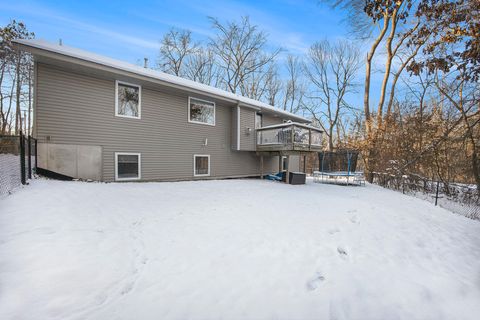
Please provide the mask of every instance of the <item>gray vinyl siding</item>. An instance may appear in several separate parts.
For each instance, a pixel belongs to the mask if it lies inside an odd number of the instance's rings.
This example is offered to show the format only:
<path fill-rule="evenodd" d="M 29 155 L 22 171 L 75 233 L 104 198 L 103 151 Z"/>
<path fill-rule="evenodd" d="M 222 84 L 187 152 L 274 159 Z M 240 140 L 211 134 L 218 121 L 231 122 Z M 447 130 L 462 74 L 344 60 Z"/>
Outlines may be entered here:
<path fill-rule="evenodd" d="M 238 145 L 237 141 L 238 133 L 238 114 L 237 107 L 233 107 L 232 110 L 231 115 L 232 113 L 232 119 L 231 123 L 232 127 L 231 144 L 231 149 L 234 150 L 238 150 Z"/>
<path fill-rule="evenodd" d="M 247 108 L 240 108 L 240 150 L 245 151 L 256 151 L 255 128 L 255 110 Z M 250 128 L 250 132 L 247 131 L 248 128 Z"/>
<path fill-rule="evenodd" d="M 236 107 L 216 100 L 216 126 L 188 123 L 188 92 L 180 91 L 173 93 L 163 91 L 159 85 L 155 87 L 144 84 L 142 90 L 141 119 L 115 117 L 115 79 L 103 79 L 66 70 L 61 70 L 46 64 L 38 64 L 37 69 L 36 116 L 37 136 L 40 142 L 46 142 L 49 135 L 51 143 L 101 146 L 103 151 L 102 160 L 103 181 L 114 181 L 114 152 L 139 152 L 142 156 L 142 180 L 176 180 L 193 178 L 193 154 L 210 154 L 211 177 L 228 177 L 258 175 L 260 171 L 259 157 L 253 152 L 232 151 L 232 112 L 236 112 Z M 266 172 L 275 171 L 278 165 L 276 157 L 265 158 L 264 166 Z M 194 94 L 193 97 L 211 100 Z M 205 139 L 208 139 L 208 145 L 204 145 Z"/>
<path fill-rule="evenodd" d="M 262 126 L 268 126 L 272 125 L 279 124 L 283 123 L 283 119 L 280 117 L 274 117 L 273 115 L 267 114 L 263 114 L 262 119 Z"/>
<path fill-rule="evenodd" d="M 290 160 L 289 158 L 290 164 L 289 162 L 290 171 L 297 172 L 304 170 L 302 169 L 304 168 L 300 168 L 300 156 L 296 155 L 294 156 L 290 156 Z"/>

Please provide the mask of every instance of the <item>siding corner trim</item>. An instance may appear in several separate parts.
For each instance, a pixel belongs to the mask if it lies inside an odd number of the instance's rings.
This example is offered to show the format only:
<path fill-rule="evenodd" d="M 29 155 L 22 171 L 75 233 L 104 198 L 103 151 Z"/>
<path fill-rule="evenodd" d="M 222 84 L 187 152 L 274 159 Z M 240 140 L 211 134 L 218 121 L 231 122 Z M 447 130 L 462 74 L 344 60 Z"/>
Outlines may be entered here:
<path fill-rule="evenodd" d="M 236 150 L 239 151 L 240 151 L 241 147 L 240 149 L 240 107 L 241 106 L 237 105 L 237 137 L 237 146 Z"/>

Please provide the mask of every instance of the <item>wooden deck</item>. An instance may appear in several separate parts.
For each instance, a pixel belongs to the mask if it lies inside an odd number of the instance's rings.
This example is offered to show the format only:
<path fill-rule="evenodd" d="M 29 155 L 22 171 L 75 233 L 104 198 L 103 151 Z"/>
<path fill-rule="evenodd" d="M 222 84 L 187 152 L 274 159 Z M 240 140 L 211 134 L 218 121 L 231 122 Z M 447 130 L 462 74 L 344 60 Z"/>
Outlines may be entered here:
<path fill-rule="evenodd" d="M 299 155 L 311 152 L 318 152 L 322 151 L 322 130 L 308 125 L 297 123 L 289 122 L 287 123 L 259 128 L 256 130 L 257 136 L 256 150 L 261 159 L 261 175 L 263 179 L 263 156 L 279 156 L 279 172 L 282 168 L 282 156 L 286 156 L 288 165 L 290 155 Z M 287 164 L 286 183 L 289 184 L 289 170 Z"/>
<path fill-rule="evenodd" d="M 257 152 L 282 152 L 286 154 L 290 153 L 291 154 L 302 152 L 317 152 L 322 151 L 322 132 L 320 129 L 298 123 L 286 123 L 282 124 L 265 127 L 257 129 L 257 141 L 256 148 Z"/>

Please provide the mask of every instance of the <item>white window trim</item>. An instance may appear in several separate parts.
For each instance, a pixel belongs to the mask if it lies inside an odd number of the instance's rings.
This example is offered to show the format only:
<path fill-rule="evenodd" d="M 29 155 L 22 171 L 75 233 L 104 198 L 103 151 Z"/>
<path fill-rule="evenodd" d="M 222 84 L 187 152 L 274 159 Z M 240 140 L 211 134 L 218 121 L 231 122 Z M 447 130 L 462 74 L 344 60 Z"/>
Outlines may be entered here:
<path fill-rule="evenodd" d="M 141 105 L 142 87 L 139 85 L 117 80 L 115 82 L 115 116 L 119 117 L 137 119 L 141 119 Z M 129 86 L 137 87 L 139 89 L 138 110 L 138 115 L 136 118 L 135 116 L 123 115 L 119 114 L 118 110 L 119 112 L 118 105 L 119 107 L 118 98 L 118 86 L 119 84 L 123 84 Z"/>
<path fill-rule="evenodd" d="M 211 172 L 210 167 L 211 169 L 210 155 L 200 154 L 194 154 L 193 157 L 193 176 L 196 177 L 205 177 L 210 176 Z M 206 174 L 197 174 L 195 173 L 196 165 L 196 161 L 195 161 L 197 157 L 207 157 L 208 159 L 208 173 Z"/>
<path fill-rule="evenodd" d="M 141 153 L 120 152 L 115 152 L 115 160 L 114 158 L 115 164 L 115 181 L 127 181 L 140 180 L 141 178 Z M 138 157 L 138 177 L 132 178 L 119 178 L 118 175 L 118 156 L 120 155 L 137 155 Z"/>
<path fill-rule="evenodd" d="M 215 126 L 216 122 L 216 106 L 215 102 L 188 96 L 188 122 L 191 123 L 206 125 L 211 126 Z M 204 102 L 211 104 L 213 104 L 214 111 L 213 116 L 213 124 L 203 122 L 199 121 L 194 121 L 190 119 L 190 111 L 191 99 Z"/>

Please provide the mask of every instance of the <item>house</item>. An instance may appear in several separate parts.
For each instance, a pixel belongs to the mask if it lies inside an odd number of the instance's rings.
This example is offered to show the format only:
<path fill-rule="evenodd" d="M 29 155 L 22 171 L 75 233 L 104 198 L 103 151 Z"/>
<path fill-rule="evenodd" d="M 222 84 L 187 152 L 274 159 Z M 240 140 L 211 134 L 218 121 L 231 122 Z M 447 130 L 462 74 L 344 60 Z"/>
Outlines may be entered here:
<path fill-rule="evenodd" d="M 43 169 L 71 177 L 104 181 L 158 181 L 259 176 L 288 166 L 289 170 L 300 171 L 300 157 L 302 153 L 320 149 L 321 131 L 308 125 L 309 121 L 303 117 L 277 109 L 267 104 L 199 83 L 77 49 L 40 40 L 15 40 L 16 45 L 21 49 L 30 52 L 35 59 L 33 135 L 38 139 L 38 166 Z"/>

